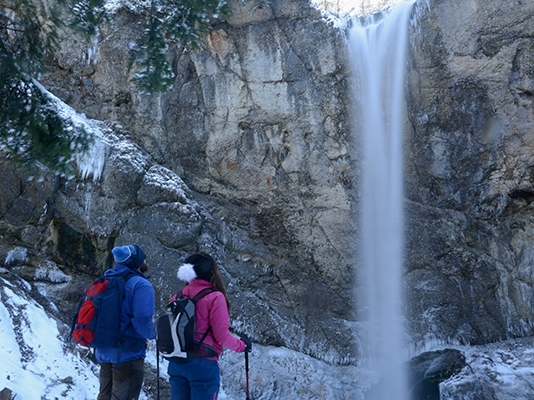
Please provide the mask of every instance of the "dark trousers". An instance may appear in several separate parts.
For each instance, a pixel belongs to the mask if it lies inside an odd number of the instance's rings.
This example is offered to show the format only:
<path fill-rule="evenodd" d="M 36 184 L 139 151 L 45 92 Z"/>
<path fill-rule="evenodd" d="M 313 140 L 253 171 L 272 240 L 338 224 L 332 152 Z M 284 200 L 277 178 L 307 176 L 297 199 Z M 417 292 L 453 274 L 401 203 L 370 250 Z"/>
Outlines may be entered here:
<path fill-rule="evenodd" d="M 144 375 L 144 359 L 139 359 L 126 362 L 121 362 L 117 370 L 115 364 L 107 363 L 100 363 L 100 392 L 96 400 L 138 400 L 142 386 Z"/>

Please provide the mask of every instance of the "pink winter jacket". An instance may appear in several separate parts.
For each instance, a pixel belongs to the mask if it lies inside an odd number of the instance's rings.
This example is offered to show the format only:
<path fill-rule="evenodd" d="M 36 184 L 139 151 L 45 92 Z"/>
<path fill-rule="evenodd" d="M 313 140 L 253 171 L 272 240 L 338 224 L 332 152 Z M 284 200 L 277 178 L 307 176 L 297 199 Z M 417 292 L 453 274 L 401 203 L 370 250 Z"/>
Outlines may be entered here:
<path fill-rule="evenodd" d="M 213 347 L 219 356 L 211 359 L 216 359 L 220 356 L 223 347 L 228 348 L 237 352 L 243 352 L 246 346 L 244 342 L 232 335 L 229 330 L 229 314 L 228 309 L 224 295 L 219 290 L 206 295 L 197 301 L 195 311 L 195 340 L 199 341 L 211 325 L 211 330 L 202 343 Z M 199 279 L 195 279 L 183 288 L 182 293 L 187 297 L 192 298 L 204 289 L 212 286 L 209 282 Z"/>

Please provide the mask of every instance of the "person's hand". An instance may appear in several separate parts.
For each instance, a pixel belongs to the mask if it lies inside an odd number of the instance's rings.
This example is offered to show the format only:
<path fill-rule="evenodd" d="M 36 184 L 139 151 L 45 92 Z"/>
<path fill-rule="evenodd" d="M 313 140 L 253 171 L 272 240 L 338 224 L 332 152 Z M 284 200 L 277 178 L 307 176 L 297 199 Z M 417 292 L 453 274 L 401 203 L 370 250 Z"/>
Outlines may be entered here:
<path fill-rule="evenodd" d="M 252 348 L 252 343 L 248 337 L 244 335 L 240 337 L 240 340 L 244 342 L 246 346 L 244 352 L 250 352 Z"/>

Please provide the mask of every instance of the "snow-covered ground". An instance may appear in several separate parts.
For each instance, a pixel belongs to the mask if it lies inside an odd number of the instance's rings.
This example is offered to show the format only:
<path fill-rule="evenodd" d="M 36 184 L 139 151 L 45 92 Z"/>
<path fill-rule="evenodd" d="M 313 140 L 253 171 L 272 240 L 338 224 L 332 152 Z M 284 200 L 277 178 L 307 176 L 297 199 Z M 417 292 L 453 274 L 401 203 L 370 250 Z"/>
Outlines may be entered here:
<path fill-rule="evenodd" d="M 50 317 L 43 307 L 28 296 L 30 285 L 19 279 L 14 283 L 0 277 L 0 391 L 4 388 L 10 389 L 17 400 L 56 399 L 95 399 L 98 392 L 98 367 L 86 357 L 86 351 L 73 346 L 68 339 L 68 326 Z M 251 398 L 255 400 L 280 400 L 302 398 L 317 400 L 363 400 L 363 392 L 373 379 L 369 371 L 355 366 L 335 367 L 290 349 L 254 345 L 250 358 L 250 386 Z M 464 352 L 469 365 L 459 374 L 442 385 L 442 395 L 445 400 L 479 398 L 505 400 L 534 399 L 534 338 L 525 338 L 480 346 L 452 346 Z M 222 388 L 219 398 L 223 400 L 242 400 L 245 396 L 246 381 L 244 355 L 225 350 L 221 359 Z M 152 343 L 146 361 L 149 366 L 156 370 L 156 358 Z M 487 393 L 487 397 L 472 397 L 458 393 L 473 393 L 473 389 L 483 393 Z M 166 362 L 160 361 L 160 376 L 166 381 Z M 141 400 L 151 400 L 153 395 L 142 393 Z"/>
<path fill-rule="evenodd" d="M 98 391 L 97 369 L 95 365 L 82 359 L 79 354 L 67 352 L 58 328 L 58 323 L 49 317 L 43 308 L 34 301 L 24 295 L 25 290 L 15 286 L 2 278 L 0 289 L 0 360 L 0 390 L 6 387 L 11 390 L 16 400 L 54 399 L 58 398 L 79 399 L 87 399 L 96 398 Z"/>
<path fill-rule="evenodd" d="M 440 385 L 441 400 L 469 400 L 473 399 L 496 400 L 534 400 L 534 338 L 528 338 L 518 339 L 489 344 L 484 346 L 457 347 L 460 351 L 464 352 L 468 366 L 462 372 Z"/>
<path fill-rule="evenodd" d="M 69 327 L 50 317 L 46 310 L 28 295 L 31 286 L 22 280 L 16 280 L 16 284 L 0 277 L 0 360 L 0 391 L 4 388 L 10 389 L 17 400 L 54 399 L 95 399 L 98 392 L 98 367 L 87 358 L 87 350 L 74 346 L 68 339 Z M 250 382 L 251 397 L 256 400 L 305 398 L 312 399 L 361 399 L 359 388 L 363 383 L 364 371 L 360 371 L 355 367 L 333 367 L 303 354 L 286 349 L 255 345 L 250 357 Z M 222 388 L 219 398 L 223 400 L 240 400 L 245 397 L 246 380 L 244 355 L 226 350 L 221 359 Z M 152 342 L 145 362 L 155 370 L 157 362 Z M 164 380 L 168 379 L 166 372 L 166 362 L 160 359 L 160 375 Z M 140 399 L 151 399 L 144 392 Z"/>

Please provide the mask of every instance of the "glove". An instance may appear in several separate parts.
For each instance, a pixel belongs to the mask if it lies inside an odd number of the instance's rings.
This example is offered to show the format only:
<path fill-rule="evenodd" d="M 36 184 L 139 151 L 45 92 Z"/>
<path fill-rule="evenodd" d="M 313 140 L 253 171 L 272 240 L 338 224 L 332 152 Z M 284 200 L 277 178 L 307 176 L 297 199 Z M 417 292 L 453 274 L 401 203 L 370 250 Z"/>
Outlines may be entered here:
<path fill-rule="evenodd" d="M 244 352 L 250 352 L 252 348 L 252 343 L 248 337 L 244 335 L 240 337 L 240 340 L 244 342 L 246 346 Z"/>

